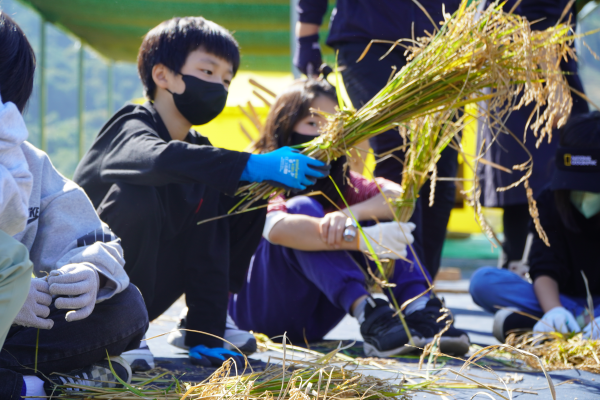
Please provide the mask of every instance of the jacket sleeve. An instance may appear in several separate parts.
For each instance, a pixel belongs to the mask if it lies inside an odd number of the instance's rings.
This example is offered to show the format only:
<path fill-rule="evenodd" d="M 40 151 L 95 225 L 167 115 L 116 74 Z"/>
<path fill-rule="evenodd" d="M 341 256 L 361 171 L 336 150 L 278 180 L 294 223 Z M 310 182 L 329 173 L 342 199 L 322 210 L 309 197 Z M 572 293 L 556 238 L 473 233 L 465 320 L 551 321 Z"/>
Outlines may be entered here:
<path fill-rule="evenodd" d="M 174 140 L 167 142 L 155 134 L 149 132 L 142 127 L 132 130 L 122 129 L 120 134 L 115 139 L 103 160 L 100 174 L 103 181 L 112 183 L 121 182 L 142 185 L 158 186 L 174 183 L 200 183 L 214 188 L 224 193 L 233 195 L 237 189 L 241 175 L 250 157 L 249 153 L 233 151 L 217 148 L 210 145 L 200 145 Z"/>
<path fill-rule="evenodd" d="M 23 152 L 20 146 L 27 139 L 28 133 L 22 115 L 13 103 L 3 103 L 0 98 L 0 229 L 12 236 L 25 229 L 28 216 L 28 206 L 32 188 L 33 179 Z"/>
<path fill-rule="evenodd" d="M 302 22 L 315 24 L 321 26 L 323 18 L 327 10 L 328 2 L 327 0 L 299 0 L 297 7 L 299 21 Z"/>
<path fill-rule="evenodd" d="M 67 264 L 82 263 L 94 269 L 107 278 L 107 284 L 98 291 L 97 302 L 107 299 L 127 288 L 129 279 L 123 268 L 125 262 L 120 241 L 98 217 L 89 199 L 80 187 L 60 175 L 46 158 L 44 168 L 38 228 L 36 237 L 30 251 L 30 256 L 38 276 L 42 276 L 46 272 L 60 268 Z"/>

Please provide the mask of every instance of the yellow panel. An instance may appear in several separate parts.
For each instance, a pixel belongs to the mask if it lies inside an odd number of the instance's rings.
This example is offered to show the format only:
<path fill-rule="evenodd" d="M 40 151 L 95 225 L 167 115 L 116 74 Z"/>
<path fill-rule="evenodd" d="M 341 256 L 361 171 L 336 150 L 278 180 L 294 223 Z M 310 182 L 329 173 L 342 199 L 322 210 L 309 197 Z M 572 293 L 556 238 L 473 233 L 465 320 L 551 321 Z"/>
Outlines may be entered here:
<path fill-rule="evenodd" d="M 452 209 L 447 231 L 467 233 L 481 233 L 481 229 L 475 218 L 475 214 L 473 208 L 463 203 L 463 209 Z M 465 154 L 469 155 L 473 155 L 477 154 L 477 136 L 477 120 L 473 117 L 465 128 L 464 128 L 461 141 Z M 496 233 L 502 232 L 502 210 L 498 208 L 484 208 L 483 213 L 488 223 Z M 472 169 L 467 166 L 464 159 L 459 154 L 459 164 L 463 164 L 463 172 L 464 178 L 463 185 L 466 190 L 472 188 L 472 180 L 474 176 Z M 467 161 L 469 165 L 473 166 L 473 157 L 467 156 Z M 467 110 L 474 114 L 476 110 L 474 106 Z"/>
<path fill-rule="evenodd" d="M 253 125 L 242 113 L 238 107 L 226 107 L 224 111 L 214 120 L 203 126 L 193 127 L 203 135 L 208 137 L 212 144 L 217 147 L 233 150 L 242 151 L 250 144 L 250 141 L 245 135 L 240 128 L 240 123 L 242 123 L 248 132 L 254 139 L 258 138 L 259 132 Z M 261 121 L 264 121 L 268 112 L 268 108 L 264 107 L 254 107 Z"/>

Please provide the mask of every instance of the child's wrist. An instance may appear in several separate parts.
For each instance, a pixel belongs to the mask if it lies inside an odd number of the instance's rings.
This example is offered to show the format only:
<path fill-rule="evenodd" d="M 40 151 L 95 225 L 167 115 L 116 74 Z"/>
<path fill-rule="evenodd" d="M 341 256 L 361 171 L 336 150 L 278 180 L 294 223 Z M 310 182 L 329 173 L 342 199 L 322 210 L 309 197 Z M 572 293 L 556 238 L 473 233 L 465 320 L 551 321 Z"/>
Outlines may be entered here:
<path fill-rule="evenodd" d="M 256 182 L 262 182 L 263 180 L 260 174 L 260 168 L 258 168 L 259 160 L 260 155 L 255 154 L 251 154 L 248 160 L 240 178 L 241 181 Z"/>

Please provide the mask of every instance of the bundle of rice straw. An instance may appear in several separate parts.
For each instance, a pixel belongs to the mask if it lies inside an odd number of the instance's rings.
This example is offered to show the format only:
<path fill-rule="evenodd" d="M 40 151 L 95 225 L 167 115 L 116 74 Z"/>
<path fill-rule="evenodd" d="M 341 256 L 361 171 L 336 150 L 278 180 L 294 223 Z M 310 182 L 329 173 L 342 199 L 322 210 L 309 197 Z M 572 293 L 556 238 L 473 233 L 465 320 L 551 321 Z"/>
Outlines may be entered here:
<path fill-rule="evenodd" d="M 505 342 L 516 349 L 523 350 L 535 355 L 541 359 L 543 367 L 547 370 L 561 370 L 574 368 L 600 374 L 600 360 L 598 355 L 600 351 L 600 340 L 594 340 L 584 339 L 581 333 L 569 335 L 565 335 L 558 333 L 543 334 L 539 333 L 528 332 L 526 333 L 510 333 Z M 523 357 L 519 352 L 511 352 L 512 356 L 525 362 L 529 367 L 539 370 L 541 365 L 528 357 Z"/>
<path fill-rule="evenodd" d="M 520 16 L 505 12 L 497 1 L 480 13 L 477 9 L 479 0 L 468 5 L 468 0 L 463 0 L 458 11 L 451 15 L 444 13 L 445 22 L 435 34 L 415 40 L 403 39 L 391 44 L 390 52 L 396 45 L 405 47 L 409 63 L 392 77 L 386 86 L 358 111 L 345 108 L 340 98 L 340 111 L 333 115 L 325 115 L 328 122 L 321 135 L 303 146 L 303 154 L 328 162 L 346 154 L 353 145 L 396 127 L 405 140 L 406 154 L 402 185 L 405 193 L 396 203 L 399 220 L 405 222 L 411 217 L 419 189 L 430 177 L 435 178 L 435 163 L 443 150 L 460 130 L 465 117 L 465 106 L 478 107 L 481 113 L 494 109 L 487 117 L 496 132 L 506 131 L 502 123 L 512 110 L 534 102 L 536 107 L 530 121 L 539 145 L 545 136 L 550 140 L 553 127 L 563 125 L 570 112 L 572 104 L 569 87 L 559 67 L 561 58 L 576 57 L 569 45 L 575 37 L 569 23 L 562 23 L 543 31 L 532 31 L 530 22 Z M 239 194 L 246 194 L 243 209 L 249 207 L 254 201 L 284 191 L 263 183 L 254 183 L 240 189 Z M 524 170 L 531 166 L 525 165 L 517 166 Z M 529 172 L 517 184 L 526 180 Z"/>

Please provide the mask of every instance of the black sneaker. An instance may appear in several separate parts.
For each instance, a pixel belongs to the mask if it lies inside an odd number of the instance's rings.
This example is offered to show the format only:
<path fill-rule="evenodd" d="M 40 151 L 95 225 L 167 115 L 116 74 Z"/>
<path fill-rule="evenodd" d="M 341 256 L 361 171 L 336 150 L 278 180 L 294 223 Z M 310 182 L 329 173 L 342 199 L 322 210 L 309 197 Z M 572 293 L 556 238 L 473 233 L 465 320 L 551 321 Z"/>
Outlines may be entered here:
<path fill-rule="evenodd" d="M 48 395 L 55 394 L 57 390 L 68 391 L 81 391 L 77 388 L 66 388 L 56 389 L 54 385 L 62 386 L 71 384 L 76 385 L 81 385 L 100 388 L 120 388 L 122 386 L 110 369 L 108 360 L 104 360 L 90 366 L 72 371 L 63 375 L 59 375 L 51 374 L 48 378 L 52 383 L 45 383 L 45 389 Z M 132 372 L 128 363 L 121 357 L 110 357 L 110 361 L 113 369 L 120 379 L 127 383 L 131 383 Z"/>
<path fill-rule="evenodd" d="M 537 321 L 529 317 L 517 313 L 510 309 L 501 309 L 494 315 L 493 330 L 493 334 L 496 339 L 502 343 L 505 343 L 506 337 L 513 331 L 522 331 L 524 332 L 533 330 L 533 328 Z"/>
<path fill-rule="evenodd" d="M 406 354 L 416 350 L 412 346 L 404 346 L 409 343 L 408 336 L 398 316 L 395 315 L 388 302 L 382 299 L 378 299 L 368 298 L 364 313 L 365 318 L 360 327 L 360 331 L 364 341 L 364 352 L 366 356 L 386 357 L 397 355 Z M 417 341 L 417 333 L 411 330 L 410 332 L 415 340 L 415 346 L 421 347 L 423 342 Z"/>
<path fill-rule="evenodd" d="M 446 325 L 447 318 L 440 319 L 443 315 L 442 309 L 444 307 L 439 299 L 435 298 L 431 298 L 427 303 L 425 308 L 413 312 L 406 317 L 406 321 L 410 328 L 418 332 L 417 335 L 424 346 L 432 341 L 435 335 L 439 333 Z M 445 354 L 462 356 L 468 352 L 470 346 L 470 342 L 467 333 L 451 325 L 440 338 L 440 351 Z"/>

